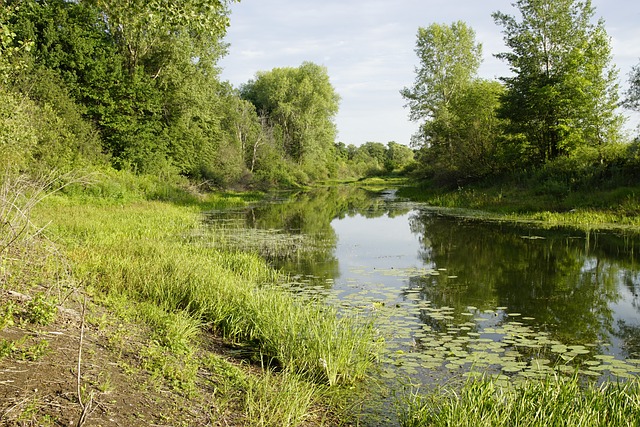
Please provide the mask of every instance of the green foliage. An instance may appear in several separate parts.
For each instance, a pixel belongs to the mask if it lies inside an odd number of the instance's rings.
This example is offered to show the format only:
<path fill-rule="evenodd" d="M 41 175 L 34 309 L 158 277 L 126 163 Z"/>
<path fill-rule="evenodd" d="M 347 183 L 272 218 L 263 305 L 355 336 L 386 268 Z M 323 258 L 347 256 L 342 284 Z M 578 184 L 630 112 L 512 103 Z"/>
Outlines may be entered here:
<path fill-rule="evenodd" d="M 455 93 L 464 88 L 476 74 L 481 61 L 482 49 L 481 45 L 475 42 L 475 32 L 463 22 L 459 21 L 450 25 L 432 24 L 428 28 L 419 27 L 415 51 L 420 61 L 420 68 L 416 68 L 416 79 L 412 88 L 404 88 L 401 92 L 402 96 L 406 99 L 411 110 L 411 119 L 419 121 L 432 119 L 447 107 Z M 418 139 L 428 143 L 428 135 L 417 135 Z"/>
<path fill-rule="evenodd" d="M 90 118 L 97 125 L 103 150 L 111 155 L 113 165 L 118 168 L 157 174 L 175 167 L 177 171 L 197 179 L 211 179 L 222 184 L 237 180 L 242 173 L 242 167 L 228 170 L 232 158 L 242 159 L 241 154 L 223 137 L 219 118 L 223 109 L 217 73 L 213 66 L 224 50 L 220 41 L 228 24 L 226 2 L 183 2 L 179 4 L 111 1 L 79 2 L 54 1 L 45 3 L 26 0 L 12 17 L 12 27 L 18 40 L 33 40 L 32 66 L 23 79 L 13 83 L 44 108 L 56 110 L 58 122 L 47 120 L 44 124 L 51 128 L 40 156 L 50 153 L 48 163 L 57 162 L 68 167 L 71 153 L 65 153 L 78 145 L 91 161 L 96 161 L 97 134 L 78 118 L 80 114 Z M 39 86 L 32 92 L 33 83 Z M 234 165 L 243 165 L 239 159 Z"/>
<path fill-rule="evenodd" d="M 0 6 L 0 81 L 5 85 L 13 75 L 14 72 L 19 71 L 25 66 L 23 57 L 25 52 L 29 52 L 32 46 L 31 41 L 16 40 L 16 35 L 10 21 L 13 19 L 18 9 L 18 5 L 6 5 L 4 4 Z"/>
<path fill-rule="evenodd" d="M 32 119 L 38 109 L 29 100 L 25 100 L 17 94 L 10 92 L 4 86 L 0 88 L 0 166 L 5 169 L 4 173 L 13 174 L 25 170 L 32 160 L 33 152 L 38 142 L 38 135 L 36 130 L 32 124 Z"/>
<path fill-rule="evenodd" d="M 10 300 L 0 305 L 0 331 L 7 327 L 14 326 L 14 319 L 13 317 L 16 310 L 16 304 Z"/>
<path fill-rule="evenodd" d="M 196 180 L 205 180 L 216 186 L 224 187 L 240 181 L 246 170 L 244 162 L 244 149 L 241 145 L 243 140 L 238 135 L 244 125 L 237 122 L 242 120 L 234 114 L 238 104 L 243 103 L 227 85 L 222 85 L 208 73 L 191 72 L 184 75 L 180 87 L 173 99 L 170 108 L 176 116 L 168 130 L 170 156 L 182 174 Z M 246 141 L 247 135 L 241 135 Z"/>
<path fill-rule="evenodd" d="M 493 13 L 494 20 L 504 28 L 505 42 L 512 51 L 496 55 L 507 61 L 514 73 L 513 77 L 502 78 L 506 86 L 506 92 L 502 99 L 501 116 L 510 120 L 509 132 L 514 135 L 523 135 L 523 153 L 529 163 L 538 164 L 569 154 L 582 145 L 595 147 L 615 141 L 619 138 L 621 119 L 614 111 L 617 105 L 616 70 L 610 66 L 611 50 L 603 22 L 591 23 L 594 12 L 590 1 L 580 2 L 573 0 L 552 1 L 546 0 L 518 0 L 515 4 L 523 17 L 520 22 L 513 17 L 500 12 Z"/>
<path fill-rule="evenodd" d="M 42 325 L 47 325 L 54 320 L 58 312 L 56 300 L 40 293 L 27 302 L 25 309 L 23 310 L 22 317 L 30 323 Z"/>
<path fill-rule="evenodd" d="M 50 352 L 49 343 L 46 339 L 41 340 L 32 345 L 28 344 L 27 336 L 17 340 L 12 340 L 0 339 L 0 360 L 6 357 L 10 357 L 16 360 L 27 361 L 37 361 Z"/>
<path fill-rule="evenodd" d="M 36 103 L 30 118 L 30 124 L 39 139 L 32 150 L 31 156 L 44 169 L 55 167 L 64 170 L 81 167 L 89 163 L 102 163 L 102 145 L 94 128 L 83 116 L 95 112 L 95 102 L 101 98 L 96 94 L 96 86 L 101 93 L 109 86 L 103 68 L 110 68 L 110 64 L 117 64 L 108 48 L 106 37 L 90 19 L 98 20 L 98 15 L 81 4 L 58 1 L 45 4 L 25 0 L 13 18 L 12 27 L 20 40 L 32 40 L 33 46 L 31 59 L 28 68 L 16 75 L 12 82 L 15 92 L 20 93 L 27 104 Z M 91 99 L 90 105 L 80 105 L 77 101 L 84 101 Z"/>
<path fill-rule="evenodd" d="M 485 426 L 508 425 L 546 426 L 567 425 L 582 427 L 609 426 L 628 426 L 630 421 L 640 419 L 640 407 L 638 403 L 639 385 L 637 380 L 632 380 L 626 383 L 606 383 L 600 386 L 593 384 L 583 385 L 577 377 L 566 379 L 559 377 L 550 377 L 541 381 L 528 381 L 516 386 L 505 388 L 498 385 L 490 379 L 472 380 L 463 385 L 460 391 L 446 390 L 422 396 L 414 394 L 407 397 L 400 408 L 401 426 L 406 427 L 435 426 Z"/>
<path fill-rule="evenodd" d="M 207 188 L 256 185 L 263 186 L 296 186 L 338 174 L 333 147 L 336 131 L 333 119 L 337 111 L 339 98 L 331 84 L 325 68 L 306 62 L 297 68 L 284 68 L 265 73 L 249 84 L 255 96 L 244 99 L 229 84 L 220 82 L 216 63 L 227 49 L 222 40 L 228 25 L 229 1 L 145 2 L 140 1 L 96 0 L 80 2 L 21 0 L 2 8 L 1 23 L 2 77 L 11 83 L 0 90 L 0 159 L 16 172 L 37 172 L 54 168 L 65 171 L 90 166 L 102 167 L 108 160 L 115 169 L 129 170 L 141 175 L 183 175 L 194 181 L 205 182 Z"/>
<path fill-rule="evenodd" d="M 624 100 L 623 105 L 628 108 L 636 111 L 640 111 L 640 64 L 636 64 L 632 69 L 629 75 L 629 87 L 626 92 Z"/>
<path fill-rule="evenodd" d="M 23 96 L 28 97 L 36 103 L 37 115 L 31 119 L 31 125 L 37 133 L 38 141 L 33 150 L 33 161 L 38 165 L 33 168 L 45 171 L 54 169 L 63 172 L 80 169 L 92 165 L 101 165 L 106 163 L 106 159 L 101 152 L 101 142 L 94 126 L 83 117 L 84 111 L 83 107 L 75 102 L 66 85 L 56 73 L 49 69 L 34 66 L 14 80 L 14 85 L 22 91 L 28 90 Z"/>
<path fill-rule="evenodd" d="M 241 93 L 243 98 L 252 102 L 259 114 L 264 114 L 269 126 L 273 127 L 276 143 L 281 147 L 288 158 L 300 164 L 308 162 L 316 167 L 321 166 L 316 160 L 323 160 L 323 154 L 331 151 L 335 141 L 336 131 L 333 119 L 338 110 L 339 97 L 330 83 L 326 68 L 306 61 L 298 68 L 276 68 L 271 71 L 258 73 L 255 79 L 242 86 Z"/>
<path fill-rule="evenodd" d="M 385 168 L 388 173 L 401 172 L 410 167 L 414 162 L 414 152 L 407 146 L 391 141 L 388 142 L 385 154 Z"/>
<path fill-rule="evenodd" d="M 30 361 L 37 361 L 50 352 L 49 346 L 49 342 L 45 339 L 43 339 L 34 344 L 30 346 L 21 346 L 14 349 L 13 354 L 14 357 L 19 360 Z"/>
<path fill-rule="evenodd" d="M 413 142 L 421 146 L 419 161 L 420 175 L 431 177 L 444 184 L 458 184 L 465 181 L 475 180 L 496 172 L 502 159 L 501 140 L 502 124 L 496 115 L 502 87 L 497 83 L 475 78 L 481 59 L 481 45 L 476 43 L 474 31 L 461 21 L 450 26 L 433 24 L 426 29 L 419 28 L 416 52 L 422 66 L 416 69 L 416 80 L 412 89 L 406 88 L 401 92 L 411 110 L 410 118 L 415 121 L 422 121 L 419 132 L 414 136 Z"/>
<path fill-rule="evenodd" d="M 187 62 L 193 58 L 204 60 L 210 59 L 212 54 L 219 55 L 220 51 L 219 43 L 228 25 L 227 4 L 234 1 L 220 0 L 205 1 L 197 0 L 188 0 L 177 3 L 165 0 L 155 2 L 111 0 L 94 0 L 86 2 L 100 10 L 108 33 L 112 35 L 122 53 L 126 58 L 126 64 L 129 71 L 133 72 L 142 66 L 150 76 L 157 76 L 164 72 L 164 68 L 175 62 Z"/>
<path fill-rule="evenodd" d="M 503 92 L 503 86 L 493 81 L 476 79 L 452 96 L 450 106 L 429 123 L 433 143 L 423 148 L 420 153 L 421 167 L 422 174 L 434 178 L 439 184 L 456 186 L 468 182 L 478 181 L 483 178 L 497 174 L 513 156 L 502 136 L 504 124 L 497 116 L 497 111 L 500 105 L 499 97 Z"/>
<path fill-rule="evenodd" d="M 11 356 L 13 353 L 17 348 L 16 344 L 13 340 L 0 339 L 0 360 L 4 359 L 3 358 Z"/>
<path fill-rule="evenodd" d="M 144 303 L 138 306 L 138 310 L 145 323 L 149 324 L 153 327 L 154 333 L 154 341 L 161 346 L 171 351 L 172 353 L 186 355 L 192 353 L 192 345 L 200 333 L 201 322 L 187 311 L 167 312 L 157 305 Z"/>

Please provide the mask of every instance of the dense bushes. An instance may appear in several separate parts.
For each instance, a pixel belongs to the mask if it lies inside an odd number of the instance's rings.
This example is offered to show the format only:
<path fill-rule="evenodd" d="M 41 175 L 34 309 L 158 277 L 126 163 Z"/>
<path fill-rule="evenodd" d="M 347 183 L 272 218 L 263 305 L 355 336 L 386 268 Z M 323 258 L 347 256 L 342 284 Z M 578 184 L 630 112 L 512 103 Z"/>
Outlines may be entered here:
<path fill-rule="evenodd" d="M 336 131 L 333 120 L 338 108 L 338 98 L 323 67 L 311 63 L 260 73 L 240 91 L 221 81 L 215 64 L 226 51 L 222 41 L 228 22 L 227 1 L 138 4 L 132 5 L 119 0 L 70 2 L 62 0 L 48 1 L 19 0 L 4 3 L 0 8 L 0 77 L 8 84 L 2 88 L 0 114 L 0 163 L 21 172 L 35 172 L 45 169 L 101 168 L 107 164 L 116 169 L 156 175 L 180 175 L 212 187 L 249 186 L 295 186 L 341 174 L 333 145 Z M 279 91 L 285 85 L 284 98 Z"/>

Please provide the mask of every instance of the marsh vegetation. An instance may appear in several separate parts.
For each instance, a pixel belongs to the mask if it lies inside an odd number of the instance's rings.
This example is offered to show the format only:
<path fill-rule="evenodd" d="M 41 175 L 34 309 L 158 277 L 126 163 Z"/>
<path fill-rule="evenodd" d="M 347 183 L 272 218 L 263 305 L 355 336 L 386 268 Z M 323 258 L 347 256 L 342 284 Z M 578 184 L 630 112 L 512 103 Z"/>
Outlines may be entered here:
<path fill-rule="evenodd" d="M 416 50 L 420 61 L 414 85 L 401 91 L 419 128 L 411 147 L 392 141 L 355 144 L 336 141 L 339 98 L 325 67 L 310 62 L 260 72 L 239 88 L 220 80 L 218 67 L 232 1 L 158 2 L 18 0 L 0 4 L 0 370 L 0 422 L 7 425 L 134 424 L 295 426 L 302 425 L 402 425 L 527 424 L 624 425 L 639 418 L 638 379 L 640 364 L 638 233 L 639 140 L 622 133 L 617 77 L 603 20 L 596 22 L 592 2 L 520 0 L 515 3 L 523 18 L 493 13 L 509 51 L 497 54 L 508 62 L 514 74 L 493 82 L 477 77 L 482 51 L 472 28 L 462 22 L 418 28 Z M 623 105 L 638 111 L 640 69 L 636 66 Z M 320 184 L 354 179 L 348 186 Z M 542 47 L 530 34 L 545 34 Z"/>
<path fill-rule="evenodd" d="M 637 301 L 638 292 L 636 251 L 640 241 L 634 232 L 601 232 L 559 227 L 541 228 L 530 225 L 479 219 L 397 198 L 394 191 L 374 191 L 350 186 L 325 188 L 294 195 L 291 199 L 208 214 L 206 224 L 214 228 L 233 223 L 235 228 L 268 229 L 310 239 L 295 257 L 269 258 L 270 264 L 288 274 L 289 280 L 281 285 L 302 300 L 317 301 L 336 307 L 339 313 L 371 316 L 384 344 L 374 375 L 384 397 L 372 396 L 367 413 L 394 424 L 393 395 L 433 389 L 438 383 L 462 391 L 469 387 L 475 392 L 483 387 L 504 388 L 504 399 L 514 399 L 533 386 L 560 392 L 573 380 L 595 393 L 599 384 L 630 380 L 632 385 L 640 372 Z M 412 413 L 427 404 L 431 392 L 425 391 L 424 400 L 412 397 Z M 430 425 L 425 419 L 412 425 Z M 623 388 L 632 395 L 635 388 Z M 627 410 L 638 411 L 632 404 Z"/>

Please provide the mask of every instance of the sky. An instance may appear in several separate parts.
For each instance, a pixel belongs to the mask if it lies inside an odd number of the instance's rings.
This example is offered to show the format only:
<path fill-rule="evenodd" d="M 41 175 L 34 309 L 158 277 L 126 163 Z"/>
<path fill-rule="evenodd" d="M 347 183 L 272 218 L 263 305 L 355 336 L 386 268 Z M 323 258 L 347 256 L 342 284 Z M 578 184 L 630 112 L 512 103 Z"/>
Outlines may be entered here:
<path fill-rule="evenodd" d="M 434 23 L 447 24 L 460 20 L 475 30 L 477 42 L 483 44 L 483 62 L 479 71 L 480 77 L 494 79 L 509 75 L 508 65 L 492 55 L 508 51 L 503 42 L 502 28 L 495 24 L 491 15 L 496 10 L 519 18 L 519 12 L 512 5 L 512 0 L 242 0 L 231 6 L 230 26 L 225 41 L 230 44 L 227 56 L 219 62 L 223 79 L 237 87 L 255 77 L 257 71 L 267 71 L 277 67 L 299 67 L 305 60 L 325 66 L 331 82 L 341 99 L 339 112 L 335 119 L 339 142 L 357 145 L 370 141 L 386 143 L 392 141 L 408 145 L 418 125 L 408 120 L 409 110 L 399 92 L 403 88 L 412 86 L 419 61 L 414 51 L 418 28 Z M 628 77 L 631 67 L 640 63 L 640 0 L 592 0 L 596 19 L 604 19 L 606 30 L 611 39 L 613 62 L 619 70 L 621 93 L 628 87 Z M 640 115 L 622 111 L 629 119 L 624 127 L 634 133 L 640 121 Z"/>

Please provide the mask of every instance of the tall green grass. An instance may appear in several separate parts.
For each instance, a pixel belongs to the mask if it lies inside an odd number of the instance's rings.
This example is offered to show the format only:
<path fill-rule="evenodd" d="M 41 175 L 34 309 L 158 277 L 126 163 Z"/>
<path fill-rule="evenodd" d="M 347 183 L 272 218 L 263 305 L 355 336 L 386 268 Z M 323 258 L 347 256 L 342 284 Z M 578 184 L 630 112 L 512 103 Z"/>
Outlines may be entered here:
<path fill-rule="evenodd" d="M 305 303 L 277 287 L 278 274 L 256 255 L 222 251 L 205 244 L 199 244 L 190 237 L 195 233 L 202 236 L 198 206 L 181 206 L 160 202 L 138 202 L 130 204 L 95 205 L 91 203 L 75 204 L 64 198 L 54 198 L 39 210 L 40 219 L 51 221 L 51 229 L 67 248 L 78 276 L 84 283 L 104 293 L 114 292 L 140 302 L 149 302 L 169 312 L 186 312 L 203 325 L 208 325 L 226 338 L 246 345 L 266 362 L 305 376 L 316 382 L 330 385 L 352 383 L 363 378 L 373 362 L 375 348 L 372 323 L 361 318 L 341 317 L 331 308 Z"/>
<path fill-rule="evenodd" d="M 439 207 L 460 209 L 463 216 L 518 222 L 531 222 L 547 226 L 565 225 L 584 229 L 595 228 L 636 228 L 640 226 L 640 203 L 636 195 L 640 189 L 632 187 L 622 187 L 611 189 L 576 190 L 559 195 L 545 189 L 520 188 L 514 185 L 495 186 L 470 186 L 447 191 L 442 189 L 427 187 L 403 187 L 398 191 L 398 195 Z"/>
<path fill-rule="evenodd" d="M 423 395 L 411 394 L 401 404 L 400 418 L 402 427 L 441 426 L 479 427 L 486 426 L 538 426 L 543 427 L 554 426 L 591 427 L 636 426 L 640 419 L 640 383 L 637 379 L 624 383 L 607 382 L 600 386 L 593 384 L 583 384 L 578 377 L 567 378 L 550 376 L 540 381 L 533 380 L 508 387 L 501 386 L 488 379 L 471 380 L 463 386 L 461 390 L 440 390 Z"/>

